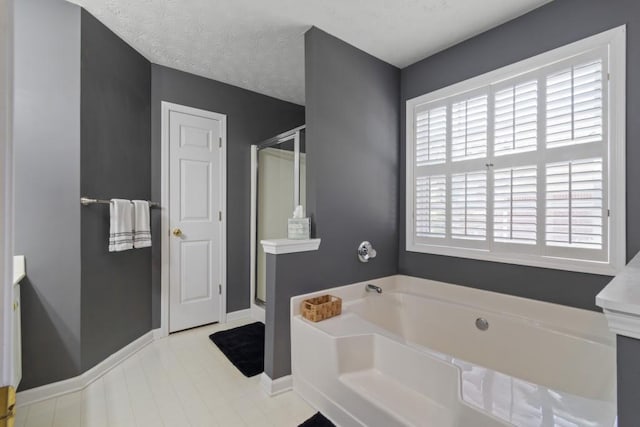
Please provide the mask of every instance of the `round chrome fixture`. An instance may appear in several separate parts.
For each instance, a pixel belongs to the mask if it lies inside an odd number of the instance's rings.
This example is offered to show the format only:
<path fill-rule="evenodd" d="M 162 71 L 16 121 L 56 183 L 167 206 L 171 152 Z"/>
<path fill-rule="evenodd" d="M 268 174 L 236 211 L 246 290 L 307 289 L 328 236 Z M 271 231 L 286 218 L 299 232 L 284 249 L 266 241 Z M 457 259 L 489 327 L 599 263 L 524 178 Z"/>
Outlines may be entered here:
<path fill-rule="evenodd" d="M 485 331 L 488 330 L 489 326 L 489 324 L 487 320 L 483 318 L 477 318 L 475 322 L 476 327 L 481 331 Z"/>

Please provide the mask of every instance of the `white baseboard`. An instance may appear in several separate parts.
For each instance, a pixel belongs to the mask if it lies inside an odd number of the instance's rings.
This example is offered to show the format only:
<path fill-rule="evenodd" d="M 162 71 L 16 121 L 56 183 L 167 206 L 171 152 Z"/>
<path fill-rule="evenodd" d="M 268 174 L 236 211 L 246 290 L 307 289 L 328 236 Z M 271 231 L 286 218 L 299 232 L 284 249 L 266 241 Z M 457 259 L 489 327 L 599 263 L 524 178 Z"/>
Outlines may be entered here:
<path fill-rule="evenodd" d="M 236 311 L 228 313 L 227 313 L 226 317 L 226 321 L 229 322 L 241 320 L 250 319 L 251 317 L 251 310 L 249 309 L 245 309 Z"/>
<path fill-rule="evenodd" d="M 250 309 L 251 313 L 251 317 L 255 320 L 260 322 L 265 323 L 265 309 L 262 307 L 255 304 L 252 304 Z"/>
<path fill-rule="evenodd" d="M 27 405 L 58 396 L 82 390 L 115 367 L 153 341 L 166 337 L 168 333 L 160 328 L 150 331 L 110 356 L 106 359 L 82 374 L 65 380 L 18 392 L 16 398 L 18 407 Z M 227 313 L 226 322 L 250 319 L 252 316 L 251 309 L 245 309 L 233 312 Z"/>
<path fill-rule="evenodd" d="M 287 391 L 291 390 L 293 384 L 291 375 L 289 375 L 272 380 L 267 374 L 263 372 L 260 377 L 260 381 L 263 388 L 268 395 L 273 396 L 280 394 Z"/>
<path fill-rule="evenodd" d="M 154 341 L 168 336 L 168 333 L 161 328 L 156 328 L 158 329 L 154 329 L 151 331 L 153 334 L 153 339 Z"/>
<path fill-rule="evenodd" d="M 54 397 L 73 392 L 80 391 L 143 348 L 162 335 L 159 329 L 154 329 L 132 342 L 92 368 L 78 376 L 61 381 L 30 389 L 16 393 L 16 399 L 18 407 L 27 405 Z"/>

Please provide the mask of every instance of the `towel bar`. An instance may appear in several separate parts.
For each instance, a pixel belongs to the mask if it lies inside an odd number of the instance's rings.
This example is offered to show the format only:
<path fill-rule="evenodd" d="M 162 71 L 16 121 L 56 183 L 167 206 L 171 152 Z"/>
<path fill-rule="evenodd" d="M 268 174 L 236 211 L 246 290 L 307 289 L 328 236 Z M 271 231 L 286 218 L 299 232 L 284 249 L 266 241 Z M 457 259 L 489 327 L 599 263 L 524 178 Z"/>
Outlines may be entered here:
<path fill-rule="evenodd" d="M 110 200 L 98 199 L 89 198 L 85 197 L 81 197 L 80 201 L 82 205 L 86 206 L 92 204 L 110 204 Z M 149 206 L 152 207 L 160 207 L 159 203 L 149 201 Z"/>

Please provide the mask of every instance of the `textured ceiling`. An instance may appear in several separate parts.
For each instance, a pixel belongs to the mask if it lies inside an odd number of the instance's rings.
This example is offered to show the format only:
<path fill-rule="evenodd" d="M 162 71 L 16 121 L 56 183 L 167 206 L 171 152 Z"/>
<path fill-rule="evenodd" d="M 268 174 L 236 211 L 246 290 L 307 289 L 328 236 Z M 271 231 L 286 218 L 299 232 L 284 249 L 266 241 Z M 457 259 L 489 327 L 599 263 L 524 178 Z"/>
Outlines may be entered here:
<path fill-rule="evenodd" d="M 404 67 L 434 53 L 527 12 L 551 0 L 229 0 L 69 0 L 84 7 L 152 62 L 210 78 L 304 105 L 304 31 L 314 25 L 383 60 L 400 67 Z"/>

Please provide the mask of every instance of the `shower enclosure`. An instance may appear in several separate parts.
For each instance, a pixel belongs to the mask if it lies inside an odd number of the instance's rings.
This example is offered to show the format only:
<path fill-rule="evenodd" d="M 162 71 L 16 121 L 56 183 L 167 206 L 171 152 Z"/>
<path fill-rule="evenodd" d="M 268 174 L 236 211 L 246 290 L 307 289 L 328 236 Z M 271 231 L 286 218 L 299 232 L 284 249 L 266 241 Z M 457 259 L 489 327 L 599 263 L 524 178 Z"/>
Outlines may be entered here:
<path fill-rule="evenodd" d="M 305 127 L 301 126 L 252 146 L 252 189 L 251 296 L 251 309 L 260 319 L 264 314 L 263 307 L 266 301 L 266 255 L 260 242 L 267 239 L 287 239 L 287 230 L 288 218 L 291 218 L 295 206 L 302 205 L 306 209 L 306 160 Z"/>

